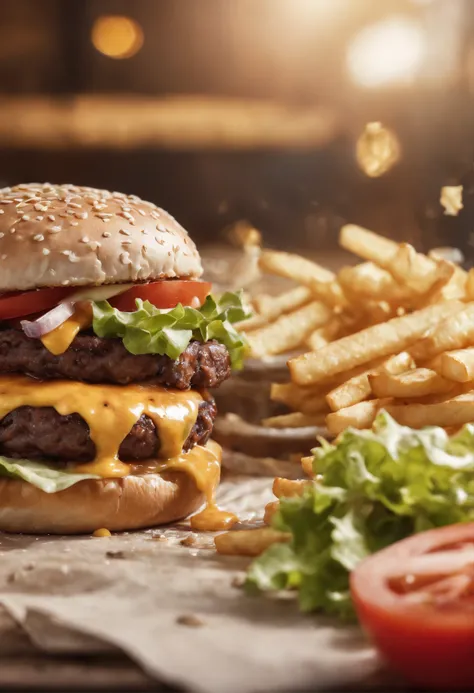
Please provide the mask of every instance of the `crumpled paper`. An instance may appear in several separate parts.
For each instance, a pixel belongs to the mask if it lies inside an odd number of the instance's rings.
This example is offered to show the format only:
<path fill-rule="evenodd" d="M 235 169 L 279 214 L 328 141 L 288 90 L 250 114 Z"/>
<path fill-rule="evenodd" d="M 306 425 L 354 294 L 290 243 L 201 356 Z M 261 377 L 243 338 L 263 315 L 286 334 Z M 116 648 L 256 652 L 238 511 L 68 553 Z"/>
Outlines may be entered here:
<path fill-rule="evenodd" d="M 3 570 L 0 579 L 0 602 L 25 630 L 34 644 L 46 652 L 97 653 L 120 647 L 153 678 L 199 693 L 240 693 L 298 689 L 325 690 L 346 686 L 367 688 L 371 682 L 379 686 L 381 666 L 377 656 L 357 627 L 343 626 L 330 619 L 301 615 L 293 598 L 248 597 L 236 584 L 248 564 L 246 559 L 216 555 L 211 535 L 191 533 L 187 522 L 168 528 L 116 535 L 111 538 L 0 536 L 0 552 Z M 245 525 L 259 523 L 265 503 L 272 499 L 270 479 L 242 477 L 221 484 L 219 504 L 238 514 Z"/>

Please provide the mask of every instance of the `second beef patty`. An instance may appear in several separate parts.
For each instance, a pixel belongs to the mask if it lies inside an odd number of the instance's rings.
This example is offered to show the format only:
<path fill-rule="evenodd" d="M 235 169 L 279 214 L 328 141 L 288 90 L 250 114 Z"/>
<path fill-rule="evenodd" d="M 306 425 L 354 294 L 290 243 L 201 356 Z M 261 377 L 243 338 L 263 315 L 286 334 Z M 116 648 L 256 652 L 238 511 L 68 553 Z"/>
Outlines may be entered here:
<path fill-rule="evenodd" d="M 37 408 L 25 406 L 10 412 L 0 423 L 0 454 L 10 457 L 33 459 L 42 459 L 60 463 L 93 461 L 96 452 L 94 443 L 91 439 L 88 424 L 77 414 L 62 416 L 52 407 Z M 119 458 L 126 462 L 144 460 L 156 457 L 159 453 L 160 445 L 159 433 L 151 419 L 143 415 L 120 445 Z M 217 412 L 213 398 L 209 397 L 200 403 L 197 419 L 182 449 L 186 451 L 197 445 L 204 445 L 210 437 Z"/>

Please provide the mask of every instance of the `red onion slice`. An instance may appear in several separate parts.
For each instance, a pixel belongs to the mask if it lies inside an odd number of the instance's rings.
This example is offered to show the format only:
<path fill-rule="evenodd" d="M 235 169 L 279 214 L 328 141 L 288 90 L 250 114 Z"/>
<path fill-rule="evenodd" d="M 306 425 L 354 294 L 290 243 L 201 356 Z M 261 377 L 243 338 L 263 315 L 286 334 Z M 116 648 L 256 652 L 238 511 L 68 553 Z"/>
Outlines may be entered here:
<path fill-rule="evenodd" d="M 49 311 L 35 321 L 21 320 L 21 327 L 27 336 L 33 338 L 40 338 L 58 327 L 74 314 L 75 310 L 75 303 L 71 301 L 65 301 Z"/>

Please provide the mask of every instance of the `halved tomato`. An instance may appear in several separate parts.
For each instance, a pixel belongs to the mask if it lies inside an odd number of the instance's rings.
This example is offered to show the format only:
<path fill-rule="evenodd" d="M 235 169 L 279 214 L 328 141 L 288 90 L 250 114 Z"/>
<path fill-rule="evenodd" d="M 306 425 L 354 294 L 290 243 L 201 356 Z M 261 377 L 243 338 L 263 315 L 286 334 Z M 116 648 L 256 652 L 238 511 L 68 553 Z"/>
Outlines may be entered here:
<path fill-rule="evenodd" d="M 165 309 L 174 307 L 179 303 L 186 306 L 198 307 L 202 305 L 210 291 L 212 285 L 208 282 L 193 280 L 160 280 L 160 281 L 144 284 L 134 286 L 124 293 L 110 299 L 110 303 L 115 307 L 122 311 L 130 312 L 136 310 L 135 299 L 139 298 L 143 300 L 147 300 L 158 308 Z"/>
<path fill-rule="evenodd" d="M 73 291 L 71 288 L 61 287 L 57 287 L 21 292 L 13 292 L 0 295 L 0 320 L 6 320 L 46 311 L 53 307 Z"/>
<path fill-rule="evenodd" d="M 351 594 L 361 623 L 386 659 L 410 681 L 422 687 L 449 690 L 474 690 L 474 523 L 449 526 L 415 535 L 375 554 L 361 563 L 351 575 Z"/>

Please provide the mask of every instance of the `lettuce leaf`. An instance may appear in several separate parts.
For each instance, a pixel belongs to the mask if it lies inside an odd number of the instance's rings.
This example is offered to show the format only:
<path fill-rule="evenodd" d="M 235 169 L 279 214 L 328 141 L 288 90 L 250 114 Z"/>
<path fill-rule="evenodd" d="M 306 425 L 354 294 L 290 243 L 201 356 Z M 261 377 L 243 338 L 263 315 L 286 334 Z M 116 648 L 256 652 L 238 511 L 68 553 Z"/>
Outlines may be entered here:
<path fill-rule="evenodd" d="M 126 349 L 133 354 L 155 354 L 166 355 L 175 360 L 183 353 L 191 340 L 196 339 L 202 342 L 214 339 L 225 345 L 229 352 L 233 369 L 242 369 L 244 357 L 248 350 L 247 339 L 234 328 L 232 324 L 250 317 L 244 305 L 240 294 L 227 292 L 217 299 L 209 295 L 200 310 L 178 304 L 174 309 L 160 310 L 147 301 L 136 299 L 137 309 L 133 312 L 122 312 L 112 306 L 106 301 L 93 303 L 93 329 L 96 336 L 108 338 L 121 338 Z"/>
<path fill-rule="evenodd" d="M 80 474 L 50 467 L 41 462 L 22 459 L 13 459 L 0 456 L 0 476 L 19 479 L 27 482 L 47 493 L 55 493 L 66 489 L 84 479 L 99 479 L 99 476 L 91 474 Z"/>
<path fill-rule="evenodd" d="M 291 533 L 292 537 L 288 544 L 273 545 L 250 565 L 247 577 L 247 588 L 251 591 L 297 588 L 300 607 L 303 611 L 319 610 L 345 617 L 354 616 L 349 593 L 349 574 L 363 558 L 411 534 L 435 527 L 474 520 L 474 426 L 470 423 L 450 439 L 443 428 L 433 427 L 417 430 L 398 425 L 386 412 L 380 412 L 371 430 L 347 429 L 332 445 L 323 441 L 322 447 L 314 449 L 313 471 L 319 476 L 300 498 L 283 499 L 274 520 L 274 527 Z"/>

